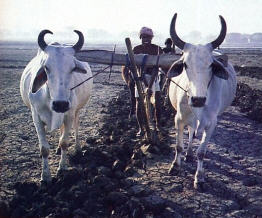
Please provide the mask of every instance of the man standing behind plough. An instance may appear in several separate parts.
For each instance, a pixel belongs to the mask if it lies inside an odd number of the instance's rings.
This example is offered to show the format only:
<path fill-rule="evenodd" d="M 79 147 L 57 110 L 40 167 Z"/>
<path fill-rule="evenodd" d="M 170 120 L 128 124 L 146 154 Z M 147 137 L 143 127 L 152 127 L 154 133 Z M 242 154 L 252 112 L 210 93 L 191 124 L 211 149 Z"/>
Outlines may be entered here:
<path fill-rule="evenodd" d="M 154 94 L 155 98 L 155 117 L 157 129 L 158 131 L 162 131 L 161 124 L 161 111 L 160 92 L 160 88 L 158 74 L 158 67 L 146 67 L 146 57 L 144 57 L 143 64 L 139 69 L 141 78 L 146 88 L 146 94 L 150 95 Z M 161 47 L 157 45 L 151 43 L 153 36 L 153 30 L 147 27 L 142 27 L 139 33 L 139 36 L 143 44 L 137 46 L 133 48 L 134 54 L 160 55 L 164 52 Z M 138 92 L 135 86 L 135 96 L 130 96 L 131 98 L 135 97 L 136 101 L 136 114 L 139 127 L 139 130 L 136 136 L 140 136 L 144 135 L 144 131 L 143 126 L 144 119 L 141 112 L 141 107 L 138 100 Z M 125 72 L 128 73 L 128 71 L 126 68 Z M 132 90 L 130 94 L 132 95 Z"/>

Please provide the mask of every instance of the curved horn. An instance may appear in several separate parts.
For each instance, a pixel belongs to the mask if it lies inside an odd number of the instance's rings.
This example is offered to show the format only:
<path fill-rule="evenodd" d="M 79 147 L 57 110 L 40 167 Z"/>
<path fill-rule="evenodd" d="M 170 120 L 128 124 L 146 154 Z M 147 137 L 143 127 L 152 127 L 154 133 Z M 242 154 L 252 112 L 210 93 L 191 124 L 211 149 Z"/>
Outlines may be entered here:
<path fill-rule="evenodd" d="M 50 34 L 54 34 L 49 30 L 43 30 L 39 33 L 38 40 L 38 44 L 40 48 L 44 51 L 47 46 L 46 41 L 45 43 L 44 38 L 45 34 L 49 33 Z"/>
<path fill-rule="evenodd" d="M 224 19 L 220 14 L 219 16 L 221 24 L 221 30 L 219 36 L 213 41 L 211 43 L 213 49 L 217 48 L 224 40 L 226 35 L 227 29 L 226 23 Z"/>
<path fill-rule="evenodd" d="M 83 32 L 77 31 L 79 30 L 74 30 L 74 32 L 78 34 L 79 38 L 78 42 L 73 46 L 73 48 L 76 52 L 80 50 L 82 47 L 84 43 L 84 37 L 82 33 Z"/>
<path fill-rule="evenodd" d="M 175 45 L 182 50 L 183 50 L 185 43 L 184 41 L 179 38 L 176 32 L 175 26 L 177 15 L 177 14 L 176 12 L 172 19 L 170 26 L 170 34 L 174 44 Z"/>

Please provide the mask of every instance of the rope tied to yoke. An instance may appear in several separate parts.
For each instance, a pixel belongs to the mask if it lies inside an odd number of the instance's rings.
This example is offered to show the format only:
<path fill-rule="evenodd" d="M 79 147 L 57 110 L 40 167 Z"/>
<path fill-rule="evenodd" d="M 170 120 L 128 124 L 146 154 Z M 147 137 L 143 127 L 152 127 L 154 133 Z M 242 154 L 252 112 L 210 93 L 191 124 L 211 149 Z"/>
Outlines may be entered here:
<path fill-rule="evenodd" d="M 180 88 L 187 93 L 189 91 L 187 90 L 186 90 L 177 83 L 176 82 L 171 79 L 173 78 L 167 78 Z M 207 88 L 209 88 L 210 85 L 214 76 L 213 72 L 211 78 L 209 81 Z"/>
<path fill-rule="evenodd" d="M 168 80 L 170 80 L 172 82 L 185 92 L 186 92 L 187 94 L 188 90 L 186 90 L 177 83 L 176 82 L 171 79 L 173 78 L 168 78 Z"/>
<path fill-rule="evenodd" d="M 110 65 L 106 67 L 100 71 L 97 72 L 97 73 L 83 81 L 77 85 L 73 87 L 70 89 L 71 91 L 76 88 L 78 87 L 89 80 L 93 78 L 99 74 L 103 72 L 110 67 Z"/>
<path fill-rule="evenodd" d="M 99 74 L 103 72 L 107 69 L 110 68 L 109 76 L 109 80 L 110 80 L 112 69 L 112 67 L 114 63 L 115 50 L 116 46 L 115 44 L 114 49 L 112 53 L 111 60 L 111 62 L 108 66 L 101 70 L 97 72 L 97 73 L 83 81 L 77 85 L 71 88 L 70 90 L 72 90 L 78 87 L 89 80 L 93 78 Z"/>

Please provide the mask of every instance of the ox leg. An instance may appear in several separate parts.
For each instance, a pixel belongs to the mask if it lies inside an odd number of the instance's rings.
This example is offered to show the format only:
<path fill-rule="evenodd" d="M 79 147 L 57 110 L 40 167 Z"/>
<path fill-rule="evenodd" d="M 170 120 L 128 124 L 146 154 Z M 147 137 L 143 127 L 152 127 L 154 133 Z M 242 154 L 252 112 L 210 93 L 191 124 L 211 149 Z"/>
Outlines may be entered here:
<path fill-rule="evenodd" d="M 39 141 L 40 155 L 42 158 L 42 166 L 41 181 L 46 182 L 51 182 L 51 176 L 49 167 L 48 162 L 49 151 L 50 147 L 49 144 L 46 139 L 46 134 L 44 126 L 44 123 L 40 120 L 38 115 L 36 113 L 32 112 L 32 116 L 36 130 L 38 137 Z"/>
<path fill-rule="evenodd" d="M 74 124 L 75 140 L 75 151 L 76 153 L 81 152 L 81 147 L 79 141 L 79 136 L 78 132 L 79 128 L 79 111 L 76 111 L 75 115 Z"/>
<path fill-rule="evenodd" d="M 67 152 L 69 141 L 69 136 L 73 121 L 72 117 L 66 116 L 65 115 L 64 125 L 61 132 L 61 136 L 59 140 L 59 146 L 61 149 L 61 156 L 58 169 L 57 172 L 62 171 L 67 169 L 68 163 Z"/>
<path fill-rule="evenodd" d="M 181 155 L 183 151 L 183 135 L 184 125 L 178 117 L 176 115 L 175 120 L 175 124 L 177 132 L 176 135 L 176 147 L 175 145 L 176 152 L 174 161 L 173 161 L 169 170 L 169 174 L 175 174 L 175 175 L 179 173 L 181 166 Z"/>
<path fill-rule="evenodd" d="M 193 137 L 195 129 L 189 126 L 188 127 L 189 137 L 189 141 L 188 146 L 186 151 L 185 160 L 186 161 L 190 161 L 190 163 L 193 159 L 193 155 L 192 146 Z"/>
<path fill-rule="evenodd" d="M 198 161 L 197 166 L 197 170 L 195 175 L 194 184 L 194 188 L 196 188 L 196 189 L 203 184 L 205 180 L 204 177 L 203 159 L 204 159 L 206 152 L 206 147 L 209 140 L 215 128 L 217 121 L 218 120 L 214 120 L 209 126 L 205 128 L 202 136 L 201 143 L 197 151 L 197 157 Z"/>

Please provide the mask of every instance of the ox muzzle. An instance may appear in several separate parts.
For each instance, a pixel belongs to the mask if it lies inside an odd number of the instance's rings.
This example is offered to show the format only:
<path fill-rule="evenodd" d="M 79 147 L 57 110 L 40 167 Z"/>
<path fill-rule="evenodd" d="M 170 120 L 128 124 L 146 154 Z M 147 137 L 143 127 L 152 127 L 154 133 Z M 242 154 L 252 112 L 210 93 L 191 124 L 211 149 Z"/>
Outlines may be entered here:
<path fill-rule="evenodd" d="M 60 113 L 64 113 L 69 110 L 69 102 L 67 101 L 53 101 L 52 106 L 52 108 L 55 112 Z"/>
<path fill-rule="evenodd" d="M 206 101 L 206 97 L 191 97 L 191 106 L 194 107 L 203 107 L 204 106 Z"/>

